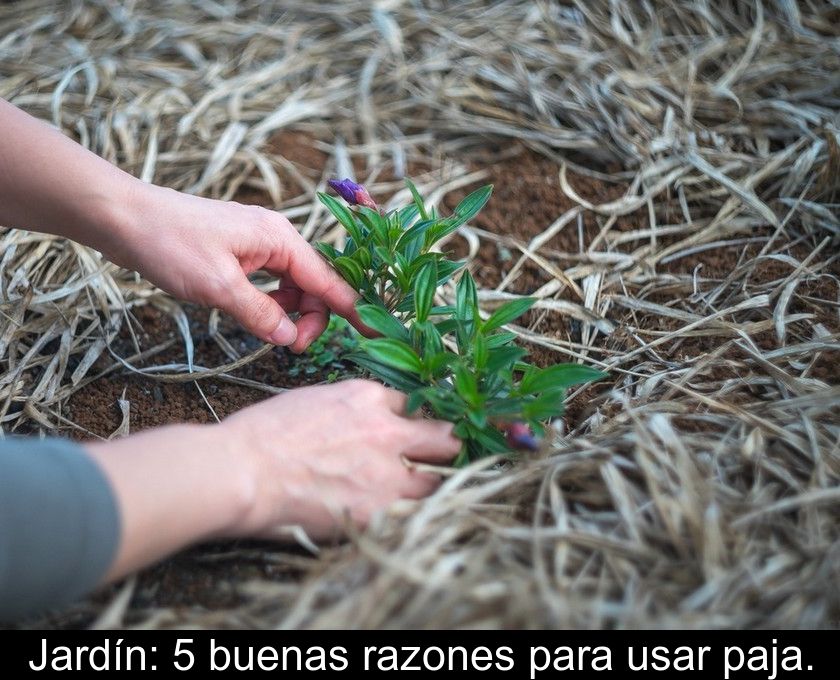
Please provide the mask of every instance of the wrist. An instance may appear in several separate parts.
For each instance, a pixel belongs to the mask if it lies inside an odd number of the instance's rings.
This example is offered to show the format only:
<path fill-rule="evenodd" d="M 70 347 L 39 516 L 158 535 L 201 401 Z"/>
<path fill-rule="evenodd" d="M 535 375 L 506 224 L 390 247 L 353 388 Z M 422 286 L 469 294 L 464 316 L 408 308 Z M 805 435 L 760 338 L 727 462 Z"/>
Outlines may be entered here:
<path fill-rule="evenodd" d="M 248 529 L 258 508 L 259 488 L 259 468 L 249 450 L 229 432 L 224 423 L 209 425 L 180 425 L 191 430 L 183 439 L 196 451 L 193 464 L 202 468 L 204 472 L 206 492 L 212 495 L 213 518 L 209 518 L 206 538 L 228 538 L 239 537 L 249 534 Z"/>
<path fill-rule="evenodd" d="M 130 269 L 136 269 L 135 253 L 141 250 L 143 214 L 148 214 L 149 208 L 153 201 L 152 194 L 157 188 L 121 171 L 117 170 L 117 174 L 109 188 L 98 193 L 88 213 L 90 217 L 89 236 L 86 244 L 100 251 L 111 262 Z"/>
<path fill-rule="evenodd" d="M 274 439 L 270 448 L 260 439 L 260 435 L 247 426 L 248 421 L 241 421 L 234 416 L 212 427 L 212 435 L 218 442 L 224 442 L 224 455 L 229 459 L 228 468 L 236 471 L 236 479 L 231 479 L 229 492 L 235 499 L 228 505 L 235 510 L 228 516 L 227 529 L 221 534 L 226 537 L 245 537 L 264 536 L 271 533 L 273 527 L 290 523 L 294 513 L 295 499 L 302 497 L 295 481 L 296 476 L 288 466 L 282 466 L 281 457 L 277 454 L 284 449 L 284 442 Z"/>

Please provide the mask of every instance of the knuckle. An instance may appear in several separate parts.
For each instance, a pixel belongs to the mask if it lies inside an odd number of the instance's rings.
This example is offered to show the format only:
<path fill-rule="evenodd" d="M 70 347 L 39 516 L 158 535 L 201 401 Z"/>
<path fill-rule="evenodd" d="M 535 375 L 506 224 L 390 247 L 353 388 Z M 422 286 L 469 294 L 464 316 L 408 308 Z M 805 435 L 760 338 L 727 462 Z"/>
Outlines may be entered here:
<path fill-rule="evenodd" d="M 256 320 L 263 319 L 267 317 L 273 312 L 273 308 L 275 304 L 270 298 L 262 295 L 251 295 L 244 304 L 244 313 L 249 317 Z"/>
<path fill-rule="evenodd" d="M 376 457 L 383 460 L 392 458 L 398 451 L 402 434 L 396 424 L 386 417 L 372 416 L 367 420 L 367 430 L 365 436 L 366 442 Z M 383 472 L 382 467 L 371 470 L 374 475 Z"/>
<path fill-rule="evenodd" d="M 386 393 L 386 388 L 380 384 L 370 380 L 359 379 L 355 379 L 350 381 L 353 391 L 360 397 L 367 398 L 372 400 L 383 397 Z"/>
<path fill-rule="evenodd" d="M 208 300 L 216 304 L 223 300 L 228 300 L 232 291 L 239 281 L 240 272 L 231 267 L 222 267 L 214 271 L 206 280 L 206 288 Z"/>
<path fill-rule="evenodd" d="M 277 212 L 261 206 L 255 205 L 247 205 L 242 208 L 248 211 L 248 220 L 254 224 L 258 231 L 268 239 L 274 241 L 280 236 L 286 236 L 290 230 L 297 234 L 297 232 L 288 220 L 284 216 Z"/>

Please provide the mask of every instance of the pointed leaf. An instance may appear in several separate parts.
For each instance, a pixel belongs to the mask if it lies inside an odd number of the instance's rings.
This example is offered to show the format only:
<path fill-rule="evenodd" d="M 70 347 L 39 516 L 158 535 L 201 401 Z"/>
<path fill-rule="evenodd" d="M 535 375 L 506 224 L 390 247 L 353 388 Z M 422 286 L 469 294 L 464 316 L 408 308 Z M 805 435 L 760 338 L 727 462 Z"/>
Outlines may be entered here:
<path fill-rule="evenodd" d="M 378 212 L 367 207 L 360 207 L 357 214 L 362 222 L 368 228 L 374 239 L 379 245 L 388 246 L 388 224 L 386 219 Z"/>
<path fill-rule="evenodd" d="M 533 394 L 549 390 L 553 391 L 565 389 L 573 385 L 599 380 L 609 375 L 590 367 L 578 364 L 559 364 L 539 369 L 524 376 L 519 385 L 518 390 L 524 394 Z"/>
<path fill-rule="evenodd" d="M 351 211 L 334 197 L 322 192 L 318 192 L 318 198 L 329 210 L 357 243 L 363 242 L 362 234 Z"/>
<path fill-rule="evenodd" d="M 314 247 L 320 253 L 331 262 L 332 262 L 342 254 L 336 249 L 336 248 L 329 244 L 322 242 L 317 242 Z"/>
<path fill-rule="evenodd" d="M 414 376 L 377 360 L 370 356 L 360 352 L 348 354 L 345 358 L 348 360 L 367 370 L 385 382 L 402 391 L 406 392 L 410 392 L 417 389 L 423 388 L 423 384 Z"/>
<path fill-rule="evenodd" d="M 485 185 L 467 196 L 457 205 L 453 218 L 457 218 L 458 222 L 457 226 L 468 221 L 478 213 L 482 209 L 489 199 L 492 193 L 493 185 Z"/>
<path fill-rule="evenodd" d="M 522 298 L 505 303 L 497 309 L 481 326 L 485 332 L 498 328 L 511 322 L 529 310 L 535 303 L 537 299 L 531 298 Z"/>
<path fill-rule="evenodd" d="M 476 379 L 474 373 L 461 363 L 455 369 L 454 384 L 459 395 L 468 403 L 475 406 L 481 402 Z"/>
<path fill-rule="evenodd" d="M 349 257 L 341 256 L 335 260 L 333 264 L 345 280 L 356 290 L 361 290 L 365 275 L 359 263 Z"/>
<path fill-rule="evenodd" d="M 423 199 L 420 195 L 419 192 L 414 184 L 409 178 L 405 178 L 405 183 L 413 197 L 415 204 L 422 219 L 425 220 L 429 219 L 429 215 L 425 207 Z"/>
<path fill-rule="evenodd" d="M 420 374 L 422 367 L 420 357 L 408 344 L 391 338 L 378 338 L 362 342 L 362 349 L 376 360 L 399 370 Z"/>
<path fill-rule="evenodd" d="M 438 275 L 437 278 L 437 285 L 438 287 L 446 283 L 452 276 L 456 272 L 464 266 L 465 261 L 459 261 L 439 260 L 437 264 Z"/>
<path fill-rule="evenodd" d="M 437 280 L 437 268 L 436 263 L 432 261 L 422 268 L 415 278 L 414 283 L 415 315 L 418 321 L 424 323 L 427 319 L 433 303 Z"/>
<path fill-rule="evenodd" d="M 495 349 L 512 343 L 516 338 L 516 334 L 511 332 L 499 332 L 486 337 L 487 346 L 491 349 Z"/>
<path fill-rule="evenodd" d="M 423 389 L 417 389 L 410 393 L 406 405 L 406 412 L 410 415 L 417 411 L 419 409 L 426 403 L 427 399 Z"/>
<path fill-rule="evenodd" d="M 363 323 L 370 328 L 385 336 L 407 342 L 409 338 L 409 334 L 404 325 L 385 308 L 379 305 L 363 304 L 358 304 L 356 308 Z"/>
<path fill-rule="evenodd" d="M 470 194 L 459 203 L 454 214 L 438 227 L 434 231 L 431 237 L 434 243 L 453 232 L 459 227 L 470 220 L 482 209 L 489 199 L 493 189 L 492 185 L 486 185 Z"/>
<path fill-rule="evenodd" d="M 474 279 L 469 271 L 464 271 L 457 285 L 456 292 L 456 309 L 458 318 L 466 320 L 474 318 L 477 307 L 477 293 Z"/>
<path fill-rule="evenodd" d="M 516 362 L 526 356 L 528 352 L 523 348 L 513 345 L 509 346 L 496 348 L 489 350 L 489 355 L 486 366 L 487 373 L 492 373 L 503 370 L 511 371 Z"/>
<path fill-rule="evenodd" d="M 410 227 L 412 222 L 416 219 L 419 213 L 418 207 L 414 203 L 403 208 L 398 211 L 398 217 L 399 225 L 403 231 Z"/>

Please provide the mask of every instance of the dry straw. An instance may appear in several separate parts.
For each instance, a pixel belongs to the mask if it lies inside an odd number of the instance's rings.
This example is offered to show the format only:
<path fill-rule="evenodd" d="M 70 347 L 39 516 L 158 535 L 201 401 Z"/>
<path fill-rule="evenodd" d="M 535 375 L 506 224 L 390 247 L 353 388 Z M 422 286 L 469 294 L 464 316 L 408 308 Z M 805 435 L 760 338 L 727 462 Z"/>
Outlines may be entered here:
<path fill-rule="evenodd" d="M 559 437 L 551 455 L 508 468 L 478 467 L 453 473 L 435 496 L 418 507 L 398 509 L 347 544 L 309 559 L 268 545 L 197 555 L 224 565 L 247 560 L 300 576 L 235 583 L 238 604 L 213 611 L 132 605 L 133 581 L 105 606 L 83 603 L 52 623 L 97 619 L 100 625 L 439 627 L 638 626 L 803 627 L 836 625 L 840 618 L 840 433 L 838 255 L 840 180 L 840 14 L 830 2 L 476 2 L 140 2 L 23 0 L 0 7 L 0 93 L 145 180 L 225 199 L 247 184 L 294 219 L 309 239 L 339 237 L 313 196 L 331 173 L 367 165 L 372 191 L 387 197 L 399 184 L 375 180 L 386 163 L 399 172 L 416 159 L 432 164 L 418 182 L 439 201 L 447 191 L 480 178 L 480 166 L 464 181 L 460 150 L 496 137 L 526 146 L 559 162 L 561 189 L 578 204 L 528 242 L 471 228 L 461 230 L 473 253 L 485 239 L 502 241 L 518 261 L 498 289 L 481 291 L 487 309 L 515 294 L 509 285 L 527 263 L 548 272 L 537 313 L 573 317 L 583 328 L 577 340 L 517 327 L 523 343 L 555 352 L 557 360 L 585 359 L 610 370 L 613 380 L 593 401 L 580 427 Z M 150 364 L 148 380 L 202 378 L 202 366 L 153 366 L 158 346 L 112 360 L 108 346 L 138 305 L 165 302 L 148 284 L 78 245 L 21 231 L 0 231 L 0 418 L 4 431 L 50 432 L 74 427 L 64 414 L 66 399 L 105 372 Z M 266 141 L 289 127 L 307 130 L 332 157 L 319 183 L 303 176 Z M 724 277 L 672 273 L 667 264 L 731 246 L 752 249 Z M 596 205 L 576 195 L 575 175 L 621 181 L 628 189 L 621 199 Z M 552 235 L 577 228 L 586 214 L 596 217 L 601 231 L 586 249 L 572 254 L 551 249 Z M 620 217 L 630 213 L 644 214 L 646 227 L 619 230 Z M 181 322 L 188 354 L 192 343 L 178 306 L 166 307 Z M 204 368 L 236 382 L 235 366 Z M 713 339 L 714 352 L 694 350 L 696 338 Z"/>

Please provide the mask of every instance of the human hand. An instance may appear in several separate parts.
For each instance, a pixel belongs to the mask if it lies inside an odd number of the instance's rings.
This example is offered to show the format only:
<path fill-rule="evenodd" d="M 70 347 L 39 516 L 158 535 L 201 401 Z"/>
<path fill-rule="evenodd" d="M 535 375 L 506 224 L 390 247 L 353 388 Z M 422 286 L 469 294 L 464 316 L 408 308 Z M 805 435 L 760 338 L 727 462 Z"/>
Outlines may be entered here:
<path fill-rule="evenodd" d="M 133 188 L 119 229 L 121 237 L 104 245 L 105 255 L 117 264 L 137 271 L 161 288 L 179 298 L 221 309 L 235 318 L 248 330 L 261 339 L 280 345 L 289 345 L 294 352 L 301 352 L 325 330 L 331 310 L 346 318 L 362 332 L 369 332 L 359 320 L 354 307 L 358 295 L 317 253 L 281 214 L 261 207 L 202 198 L 155 186 L 142 184 Z M 261 269 L 281 279 L 280 289 L 264 294 L 248 280 L 247 275 Z M 294 323 L 288 316 L 294 311 L 301 315 Z"/>
<path fill-rule="evenodd" d="M 460 441 L 453 436 L 451 423 L 409 417 L 405 414 L 406 396 L 372 381 L 350 380 L 333 385 L 300 388 L 265 401 L 234 414 L 217 426 L 226 445 L 234 447 L 238 458 L 254 469 L 255 489 L 251 511 L 242 517 L 231 532 L 235 535 L 275 537 L 280 526 L 299 525 L 313 538 L 326 538 L 338 533 L 345 513 L 356 525 L 365 525 L 374 513 L 401 498 L 419 499 L 429 494 L 439 485 L 439 476 L 411 469 L 403 460 L 440 464 L 449 463 L 460 450 Z"/>

